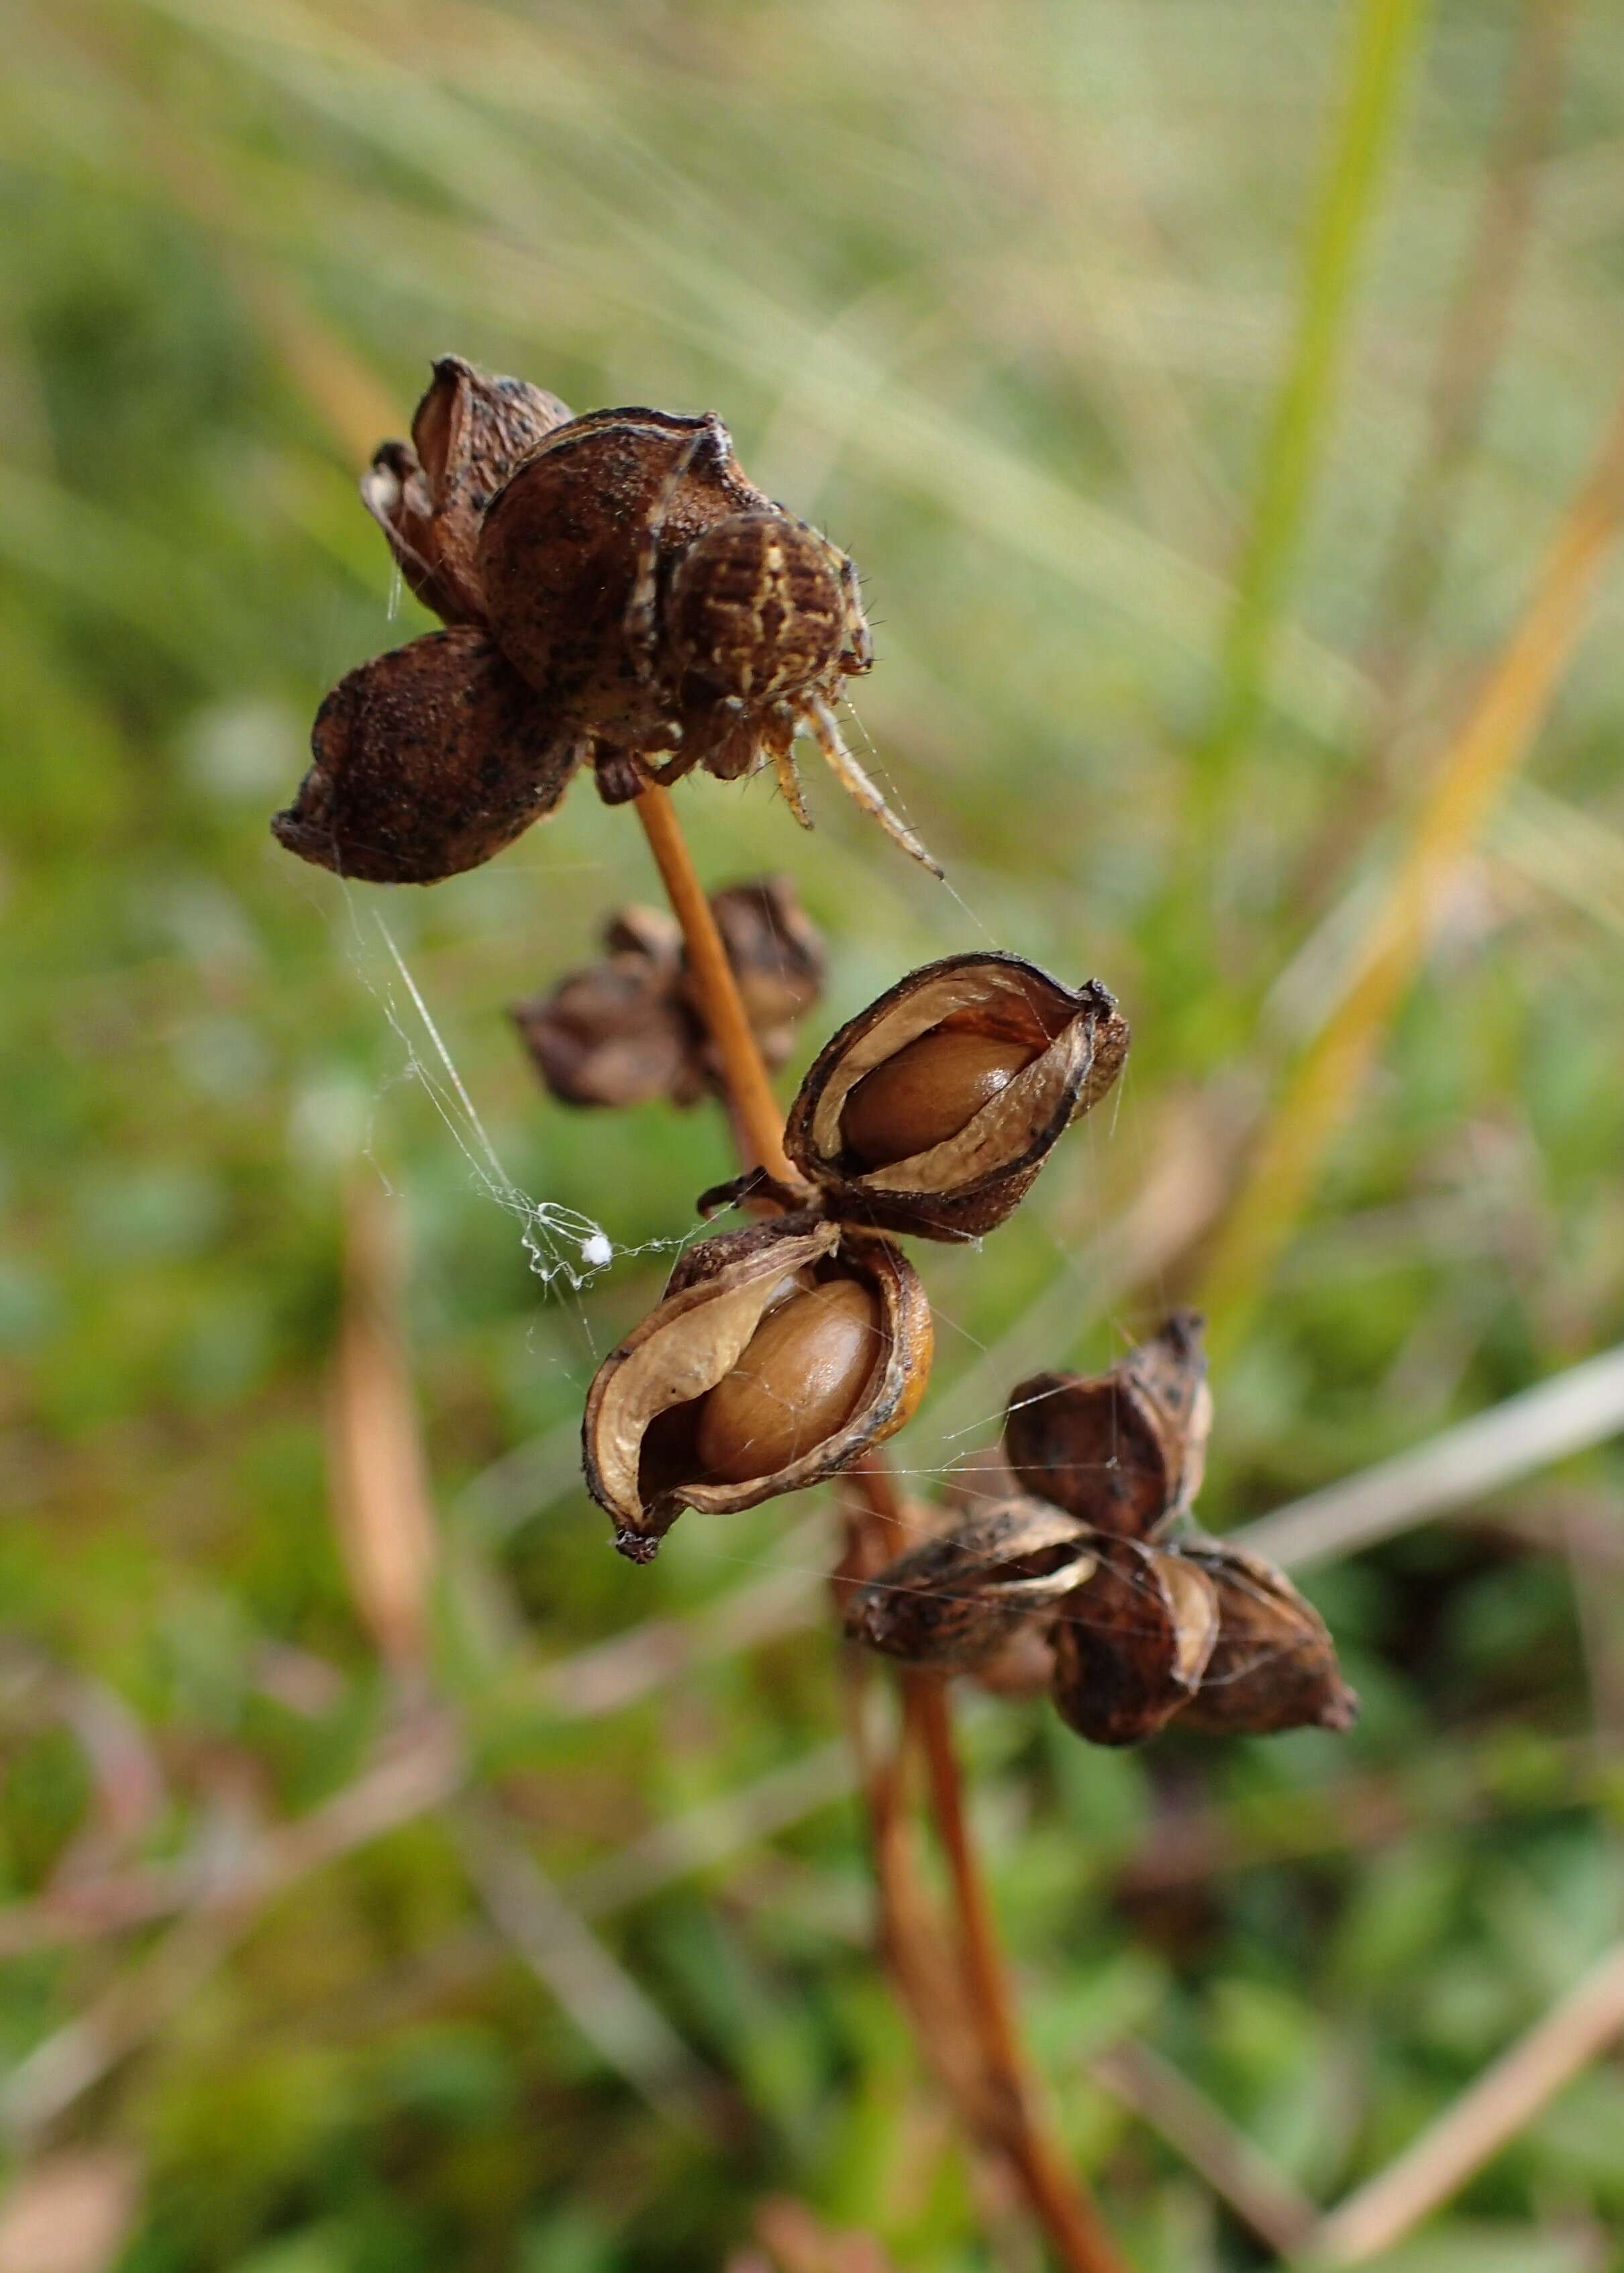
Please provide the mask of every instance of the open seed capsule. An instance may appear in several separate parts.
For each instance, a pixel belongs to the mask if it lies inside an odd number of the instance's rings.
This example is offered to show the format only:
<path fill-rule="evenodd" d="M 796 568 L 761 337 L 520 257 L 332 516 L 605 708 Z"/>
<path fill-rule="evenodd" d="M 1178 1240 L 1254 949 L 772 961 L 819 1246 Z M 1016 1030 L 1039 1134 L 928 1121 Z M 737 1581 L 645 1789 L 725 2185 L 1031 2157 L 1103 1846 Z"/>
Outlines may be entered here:
<path fill-rule="evenodd" d="M 1116 1535 L 1146 1539 L 1166 1528 L 1192 1503 L 1201 1480 L 1212 1412 L 1198 1314 L 1185 1309 L 1172 1314 L 1156 1334 L 1104 1374 L 1089 1377 L 1060 1373 L 1037 1375 L 1018 1384 L 1011 1393 L 1004 1434 L 1005 1456 L 1021 1487 L 1068 1511 L 1081 1520 Z"/>
<path fill-rule="evenodd" d="M 1016 1499 L 979 1512 L 895 1558 L 853 1595 L 846 1612 L 847 1632 L 855 1639 L 912 1664 L 958 1670 L 978 1668 L 1001 1653 L 1022 1626 L 1044 1627 L 1066 1596 L 1090 1578 L 1096 1564 L 1086 1533 L 1061 1511 L 1029 1499 Z"/>
<path fill-rule="evenodd" d="M 589 1391 L 582 1430 L 587 1486 L 616 1522 L 616 1544 L 633 1560 L 648 1560 L 683 1506 L 716 1513 L 751 1506 L 832 1475 L 903 1424 L 924 1393 L 932 1347 L 929 1307 L 916 1272 L 894 1246 L 803 1215 L 788 1217 L 700 1242 L 681 1259 L 661 1304 L 602 1364 Z"/>
<path fill-rule="evenodd" d="M 974 1239 L 1005 1219 L 1026 1191 L 1060 1133 L 1112 1085 L 1126 1054 L 1129 1032 L 1109 993 L 1095 980 L 1071 991 L 1020 956 L 992 953 L 954 956 L 915 971 L 834 1034 L 807 1075 L 789 1115 L 785 1149 L 803 1174 L 822 1192 L 826 1211 L 842 1219 L 944 1240 Z"/>
<path fill-rule="evenodd" d="M 1051 1694 L 1063 1717 L 1089 1742 L 1113 1746 L 1134 1744 L 1152 1736 L 1194 1698 L 1216 1644 L 1220 1622 L 1215 1590 L 1205 1572 L 1176 1554 L 1163 1554 L 1134 1540 L 1096 1534 L 1091 1542 L 1098 1562 L 1093 1577 L 1055 1620 L 1051 1634 L 1056 1660 Z"/>
<path fill-rule="evenodd" d="M 1358 1699 L 1343 1680 L 1331 1639 L 1321 1617 L 1273 1564 L 1227 1542 L 1196 1535 L 1179 1542 L 1179 1558 L 1201 1572 L 1216 1593 L 1219 1621 L 1217 1636 L 1196 1696 L 1182 1711 L 1184 1724 L 1216 1733 L 1269 1734 L 1306 1725 L 1344 1730 L 1358 1718 Z"/>

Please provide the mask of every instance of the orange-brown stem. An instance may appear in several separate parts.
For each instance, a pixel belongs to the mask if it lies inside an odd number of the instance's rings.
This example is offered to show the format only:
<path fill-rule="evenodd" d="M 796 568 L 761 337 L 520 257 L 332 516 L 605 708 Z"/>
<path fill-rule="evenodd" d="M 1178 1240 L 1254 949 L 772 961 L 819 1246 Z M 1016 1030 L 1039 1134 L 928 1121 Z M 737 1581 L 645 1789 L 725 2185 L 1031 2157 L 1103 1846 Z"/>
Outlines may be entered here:
<path fill-rule="evenodd" d="M 1066 2273 L 1125 2273 L 1090 2202 L 1037 2120 L 988 1895 L 973 1853 L 945 1684 L 915 1677 L 906 1681 L 906 1723 L 926 1759 L 932 1806 L 958 1910 L 963 1998 L 972 2018 L 984 2075 L 980 2090 L 962 2080 L 955 2096 L 984 2111 L 977 2126 L 1006 2157 Z M 666 791 L 651 784 L 635 804 L 683 935 L 702 1010 L 720 1057 L 730 1120 L 753 1165 L 788 1182 L 796 1179 L 782 1148 L 782 1119 L 712 913 Z M 889 1883 L 898 1858 L 900 1782 L 894 1770 L 879 1779 L 886 1796 L 876 1812 L 875 1859 L 887 1934 L 914 2006 L 920 1993 L 905 1955 L 914 1937 L 902 1930 L 911 1906 L 902 1886 Z M 872 1452 L 847 1478 L 865 1521 L 885 1530 L 887 1556 L 902 1547 L 907 1511 L 881 1456 Z"/>
<path fill-rule="evenodd" d="M 941 1679 L 916 1674 L 906 1678 L 907 1711 L 925 1760 L 935 1821 L 953 1883 L 963 1974 L 992 2085 L 992 2104 L 1004 2149 L 1068 2273 L 1124 2273 L 1123 2263 L 1089 2197 L 1065 2163 L 1034 2102 L 1034 2093 L 1019 2037 L 1011 1988 L 998 1943 L 996 1923 L 966 1817 L 962 1780 L 954 1741 L 947 1686 Z"/>
<path fill-rule="evenodd" d="M 707 898 L 696 874 L 668 791 L 653 784 L 637 799 L 635 807 L 683 934 L 703 1015 L 719 1054 L 731 1112 L 752 1156 L 744 1165 L 761 1167 L 781 1181 L 793 1181 L 794 1172 L 782 1149 L 782 1118 Z"/>

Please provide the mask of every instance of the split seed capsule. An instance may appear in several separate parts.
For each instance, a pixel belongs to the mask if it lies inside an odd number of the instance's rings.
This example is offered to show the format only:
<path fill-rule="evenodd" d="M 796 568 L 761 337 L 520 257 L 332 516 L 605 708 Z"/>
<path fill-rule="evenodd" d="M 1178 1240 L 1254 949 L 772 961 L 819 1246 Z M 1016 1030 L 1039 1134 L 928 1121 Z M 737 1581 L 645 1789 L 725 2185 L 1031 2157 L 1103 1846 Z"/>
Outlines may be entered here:
<path fill-rule="evenodd" d="M 844 1106 L 841 1125 L 846 1148 L 867 1169 L 880 1168 L 925 1152 L 958 1134 L 1037 1054 L 1030 1046 L 1008 1037 L 939 1027 L 915 1039 L 857 1083 Z"/>
<path fill-rule="evenodd" d="M 795 1294 L 766 1315 L 733 1369 L 702 1399 L 694 1441 L 701 1472 L 707 1482 L 740 1483 L 776 1473 L 845 1427 L 856 1410 L 879 1354 L 881 1324 L 879 1301 L 870 1288 L 853 1279 L 838 1279 Z"/>

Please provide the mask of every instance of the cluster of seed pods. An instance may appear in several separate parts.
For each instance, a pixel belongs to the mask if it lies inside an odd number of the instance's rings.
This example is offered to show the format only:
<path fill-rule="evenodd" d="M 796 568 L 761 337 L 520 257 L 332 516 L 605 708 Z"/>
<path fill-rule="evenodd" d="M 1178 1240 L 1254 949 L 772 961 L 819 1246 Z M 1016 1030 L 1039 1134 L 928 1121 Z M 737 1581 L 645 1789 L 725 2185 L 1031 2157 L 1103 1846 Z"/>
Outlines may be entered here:
<path fill-rule="evenodd" d="M 1089 1741 L 1116 1746 L 1141 1742 L 1172 1720 L 1201 1730 L 1266 1734 L 1306 1725 L 1346 1729 L 1358 1711 L 1321 1618 L 1272 1564 L 1196 1528 L 1191 1510 L 1202 1477 L 1211 1410 L 1198 1317 L 1177 1311 L 1152 1338 L 1102 1376 L 1041 1375 L 1017 1384 L 1008 1402 L 1002 1470 L 984 1470 L 977 1480 L 987 1497 L 872 1577 L 848 1605 L 848 1630 L 868 1645 L 916 1666 L 976 1675 L 1000 1692 L 1048 1690 L 1065 1720 Z"/>
<path fill-rule="evenodd" d="M 660 1304 L 601 1366 L 588 1394 L 583 1433 L 587 1487 L 612 1518 L 622 1552 L 646 1560 L 684 1507 L 715 1513 L 747 1507 L 839 1473 L 905 1423 L 927 1384 L 933 1341 L 929 1302 L 894 1234 L 962 1242 L 994 1229 L 1014 1210 L 1064 1129 L 1111 1087 L 1125 1058 L 1128 1032 L 1108 991 L 1093 980 L 1074 991 L 1015 956 L 968 953 L 912 971 L 830 1038 L 803 1080 L 789 1114 L 783 1144 L 798 1181 L 768 1187 L 758 1174 L 703 1197 L 702 1209 L 748 1197 L 776 1205 L 771 1219 L 702 1240 L 685 1253 Z"/>
<path fill-rule="evenodd" d="M 833 705 L 872 656 L 851 561 L 747 481 L 720 419 L 629 408 L 576 416 L 545 390 L 443 357 L 405 440 L 381 445 L 361 487 L 407 584 L 445 626 L 350 671 L 318 712 L 309 773 L 273 829 L 288 850 L 347 875 L 385 883 L 431 882 L 486 861 L 555 806 L 583 764 L 611 804 L 696 769 L 731 780 L 769 763 L 797 819 L 807 820 L 790 747 L 805 728 L 848 790 L 912 858 L 936 866 L 846 750 Z M 1072 989 L 1015 955 L 970 952 L 916 969 L 829 1038 L 798 1087 L 783 1135 L 791 1182 L 752 1173 L 700 1197 L 700 1215 L 745 1202 L 759 1219 L 687 1248 L 656 1307 L 600 1365 L 583 1421 L 584 1475 L 627 1557 L 646 1562 L 682 1511 L 740 1510 L 838 1474 L 905 1424 L 926 1388 L 933 1343 L 929 1300 L 897 1238 L 977 1241 L 1016 1208 L 1063 1132 L 1115 1083 L 1129 1038 L 1111 995 L 1096 980 Z M 850 1633 L 883 1653 L 1007 1691 L 1048 1689 L 1070 1725 L 1099 1744 L 1135 1743 L 1172 1720 L 1219 1730 L 1346 1726 L 1355 1709 L 1322 1622 L 1276 1570 L 1193 1527 L 1210 1412 L 1197 1320 L 1183 1312 L 1106 1376 L 1039 1376 L 1011 1397 L 999 1489 L 859 1586 L 848 1604 Z M 602 958 L 513 1013 L 543 1081 L 571 1106 L 686 1102 L 722 1085 L 675 925 L 655 911 L 628 908 L 610 920 Z M 823 948 L 782 879 L 719 893 L 712 911 L 763 1058 L 780 1064 L 822 984 Z"/>
<path fill-rule="evenodd" d="M 361 486 L 408 585 L 445 626 L 351 671 L 327 696 L 314 724 L 311 766 L 293 803 L 272 824 L 284 846 L 311 861 L 368 881 L 430 883 L 486 861 L 558 806 L 578 768 L 589 764 L 605 800 L 619 803 L 697 768 L 728 780 L 771 763 L 794 814 L 808 821 L 790 750 L 797 731 L 808 731 L 845 787 L 913 858 L 937 866 L 870 781 L 842 740 L 834 710 L 846 679 L 870 668 L 872 648 L 850 560 L 746 479 L 720 418 L 626 407 L 574 417 L 550 393 L 442 357 L 406 440 L 383 443 Z"/>

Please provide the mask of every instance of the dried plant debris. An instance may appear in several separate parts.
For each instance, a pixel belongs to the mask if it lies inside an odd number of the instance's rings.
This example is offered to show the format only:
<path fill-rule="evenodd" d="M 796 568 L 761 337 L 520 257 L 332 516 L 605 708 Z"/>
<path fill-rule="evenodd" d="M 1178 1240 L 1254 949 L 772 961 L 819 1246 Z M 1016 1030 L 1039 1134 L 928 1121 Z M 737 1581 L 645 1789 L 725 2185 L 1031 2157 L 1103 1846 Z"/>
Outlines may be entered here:
<path fill-rule="evenodd" d="M 1136 1540 L 1098 1536 L 1098 1564 L 1086 1594 L 1070 1602 L 1050 1632 L 1056 1660 L 1051 1694 L 1063 1718 L 1089 1741 L 1107 1745 L 1132 1744 L 1148 1738 L 1195 1698 L 1217 1639 L 1218 1612 L 1212 1587 L 1200 1570 Z"/>
<path fill-rule="evenodd" d="M 408 662 L 422 641 L 352 671 L 319 715 L 313 769 L 275 831 L 300 856 L 369 881 L 430 882 L 487 859 L 554 806 L 577 761 L 591 762 L 604 798 L 617 803 L 698 769 L 734 780 L 770 761 L 796 817 L 807 820 L 790 750 L 797 731 L 808 730 L 845 787 L 915 859 L 937 866 L 881 798 L 842 741 L 834 712 L 847 679 L 868 670 L 872 652 L 852 562 L 747 480 L 720 418 L 631 407 L 575 416 L 544 390 L 443 357 L 414 419 L 412 440 L 382 444 L 361 488 L 410 589 L 454 631 L 484 641 Z"/>
<path fill-rule="evenodd" d="M 1017 956 L 984 952 L 950 956 L 911 972 L 840 1030 L 819 1054 L 790 1110 L 785 1150 L 833 1216 L 937 1239 L 966 1240 L 984 1234 L 1014 1212 L 1063 1130 L 1109 1090 L 1121 1069 L 1130 1037 L 1111 995 L 1095 980 L 1074 992 Z"/>
<path fill-rule="evenodd" d="M 929 1306 L 916 1272 L 893 1245 L 802 1214 L 717 1235 L 690 1248 L 673 1273 L 662 1302 L 601 1365 L 589 1390 L 582 1431 L 587 1488 L 616 1522 L 616 1544 L 633 1560 L 647 1561 L 684 1506 L 712 1513 L 742 1509 L 820 1481 L 846 1467 L 906 1422 L 927 1381 L 933 1339 Z"/>
<path fill-rule="evenodd" d="M 1351 1726 L 1357 1714 L 1357 1699 L 1340 1680 L 1333 1642 L 1321 1617 L 1274 1565 L 1228 1542 L 1195 1535 L 1180 1542 L 1179 1553 L 1186 1564 L 1201 1572 L 1213 1588 L 1219 1614 L 1218 1633 L 1201 1690 L 1185 1714 L 1187 1724 L 1211 1730 L 1265 1733 L 1309 1723 L 1336 1729 Z"/>
<path fill-rule="evenodd" d="M 1141 1742 L 1175 1718 L 1204 1731 L 1263 1734 L 1308 1725 L 1344 1729 L 1358 1713 L 1322 1619 L 1281 1573 L 1261 1558 L 1194 1529 L 1187 1512 L 1199 1482 L 1210 1416 L 1197 1317 L 1182 1311 L 1104 1377 L 1043 1376 L 1022 1385 L 1012 1399 L 1004 1452 L 1023 1496 L 969 1515 L 950 1511 L 945 1529 L 875 1573 L 848 1604 L 847 1629 L 860 1640 L 915 1665 L 969 1672 L 1005 1692 L 1030 1693 L 1046 1684 L 1062 1717 L 1089 1741 L 1113 1746 Z"/>
<path fill-rule="evenodd" d="M 679 926 L 662 911 L 633 906 L 617 911 L 603 930 L 604 958 L 567 976 L 550 993 L 515 1006 L 513 1015 L 543 1083 L 558 1101 L 574 1106 L 622 1106 L 662 1099 L 685 1107 L 723 1083 L 685 958 Z M 818 1001 L 825 957 L 820 935 L 804 913 L 788 879 L 770 877 L 726 888 L 710 901 L 751 1025 L 767 1065 L 776 1068 L 790 1054 L 797 1021 Z"/>
<path fill-rule="evenodd" d="M 786 876 L 770 876 L 724 888 L 711 896 L 711 906 L 750 1021 L 771 1066 L 782 1064 L 790 1054 L 796 1025 L 822 997 L 827 956 L 821 934 L 802 909 L 792 883 Z M 685 965 L 682 984 L 697 1016 L 702 1008 Z"/>

